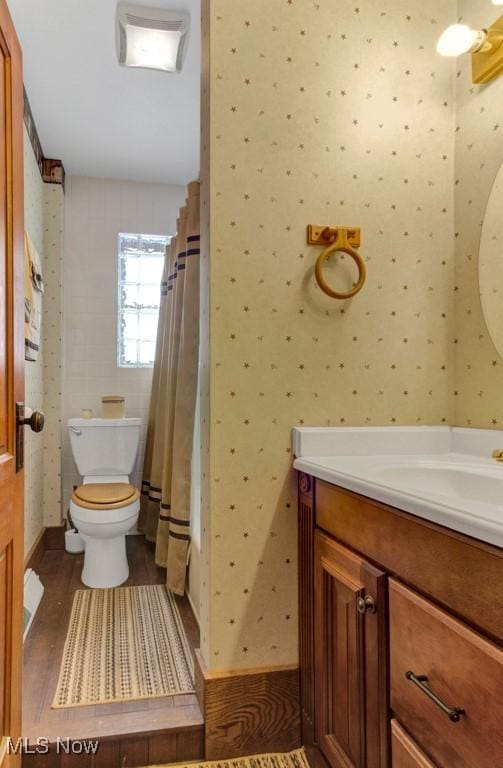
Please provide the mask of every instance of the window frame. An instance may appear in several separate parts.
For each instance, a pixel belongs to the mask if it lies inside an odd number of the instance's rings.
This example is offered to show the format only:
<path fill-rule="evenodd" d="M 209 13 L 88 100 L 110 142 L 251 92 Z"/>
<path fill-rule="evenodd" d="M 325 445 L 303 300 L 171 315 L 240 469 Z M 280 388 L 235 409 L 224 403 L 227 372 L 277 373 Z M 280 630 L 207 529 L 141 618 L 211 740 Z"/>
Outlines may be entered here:
<path fill-rule="evenodd" d="M 116 364 L 118 368 L 134 370 L 152 369 L 155 361 L 142 364 L 140 352 L 142 342 L 156 343 L 156 338 L 142 339 L 140 333 L 140 324 L 141 316 L 155 312 L 155 305 L 143 305 L 137 302 L 136 309 L 128 308 L 124 302 L 124 288 L 128 286 L 136 286 L 139 292 L 143 286 L 151 288 L 158 287 L 158 302 L 156 306 L 158 319 L 161 297 L 161 283 L 164 266 L 166 248 L 170 245 L 173 235 L 166 235 L 126 232 L 120 231 L 117 236 L 117 327 Z M 163 241 L 163 255 L 159 254 L 158 258 L 162 263 L 158 283 L 141 281 L 141 270 L 139 275 L 138 282 L 128 281 L 123 270 L 123 265 L 127 260 L 128 255 L 124 250 L 124 242 L 126 238 L 135 239 L 138 243 L 142 240 Z M 124 319 L 128 312 L 132 314 L 136 312 L 138 319 L 138 327 L 136 339 L 126 337 Z M 125 354 L 125 346 L 127 341 L 136 341 L 137 354 L 135 362 L 127 362 Z M 140 263 L 142 256 L 152 256 L 152 252 L 138 250 L 136 257 Z"/>

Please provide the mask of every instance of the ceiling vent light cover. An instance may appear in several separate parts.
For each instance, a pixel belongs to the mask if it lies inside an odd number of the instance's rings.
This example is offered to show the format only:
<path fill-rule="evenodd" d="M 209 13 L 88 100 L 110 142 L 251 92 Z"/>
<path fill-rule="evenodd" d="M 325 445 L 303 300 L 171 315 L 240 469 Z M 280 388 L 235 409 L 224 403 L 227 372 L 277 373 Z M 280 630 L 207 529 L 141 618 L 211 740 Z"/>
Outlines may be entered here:
<path fill-rule="evenodd" d="M 181 72 L 187 45 L 191 17 L 185 12 L 139 6 L 121 2 L 117 8 L 116 42 L 119 63 L 124 66 L 140 68 L 155 69 L 173 73 Z"/>

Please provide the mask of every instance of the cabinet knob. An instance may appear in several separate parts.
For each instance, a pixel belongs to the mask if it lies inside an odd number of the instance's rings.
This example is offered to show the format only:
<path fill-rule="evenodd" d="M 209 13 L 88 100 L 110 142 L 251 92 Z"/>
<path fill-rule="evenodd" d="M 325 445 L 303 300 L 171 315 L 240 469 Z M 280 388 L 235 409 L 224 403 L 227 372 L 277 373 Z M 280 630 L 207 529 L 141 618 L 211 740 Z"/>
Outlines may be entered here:
<path fill-rule="evenodd" d="M 357 609 L 359 613 L 363 615 L 368 614 L 375 614 L 377 611 L 377 604 L 374 598 L 368 595 L 364 597 L 358 597 L 357 602 Z"/>

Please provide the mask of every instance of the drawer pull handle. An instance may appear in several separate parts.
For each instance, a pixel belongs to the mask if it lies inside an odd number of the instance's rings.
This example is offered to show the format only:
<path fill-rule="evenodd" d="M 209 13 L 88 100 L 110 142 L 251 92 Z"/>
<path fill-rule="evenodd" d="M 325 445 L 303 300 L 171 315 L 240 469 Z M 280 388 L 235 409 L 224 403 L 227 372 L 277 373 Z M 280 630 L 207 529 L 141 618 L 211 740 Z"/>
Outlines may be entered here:
<path fill-rule="evenodd" d="M 424 675 L 415 675 L 411 670 L 405 673 L 405 677 L 415 685 L 446 714 L 453 723 L 456 723 L 460 721 L 461 715 L 465 714 L 464 710 L 460 708 L 452 707 L 447 706 L 426 684 L 428 681 L 428 677 Z"/>

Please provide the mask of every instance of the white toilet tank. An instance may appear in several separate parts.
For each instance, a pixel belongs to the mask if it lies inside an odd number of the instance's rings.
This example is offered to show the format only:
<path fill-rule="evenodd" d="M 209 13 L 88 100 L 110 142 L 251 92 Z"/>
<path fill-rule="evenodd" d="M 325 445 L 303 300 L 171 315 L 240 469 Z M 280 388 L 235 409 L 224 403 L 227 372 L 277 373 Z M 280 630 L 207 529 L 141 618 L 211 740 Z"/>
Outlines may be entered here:
<path fill-rule="evenodd" d="M 129 476 L 133 470 L 140 440 L 141 418 L 106 419 L 96 418 L 90 419 L 72 418 L 67 421 L 74 460 L 81 476 Z"/>

